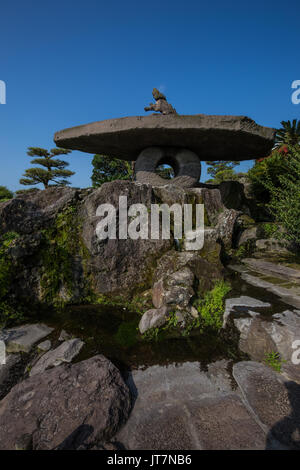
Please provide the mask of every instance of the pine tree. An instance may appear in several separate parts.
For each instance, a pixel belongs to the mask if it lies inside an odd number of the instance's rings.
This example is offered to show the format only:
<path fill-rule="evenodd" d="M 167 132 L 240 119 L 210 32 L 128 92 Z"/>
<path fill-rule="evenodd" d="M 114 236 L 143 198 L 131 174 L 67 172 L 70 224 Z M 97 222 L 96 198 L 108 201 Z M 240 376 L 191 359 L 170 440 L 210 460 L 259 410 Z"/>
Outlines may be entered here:
<path fill-rule="evenodd" d="M 92 160 L 93 170 L 91 179 L 92 181 L 93 187 L 100 187 L 103 183 L 108 182 L 115 180 L 128 180 L 133 179 L 134 168 L 133 167 L 132 162 L 125 161 L 117 158 L 113 158 L 108 156 L 96 154 Z"/>
<path fill-rule="evenodd" d="M 206 172 L 213 178 L 207 182 L 212 182 L 217 184 L 227 180 L 233 180 L 237 179 L 237 175 L 234 170 L 234 167 L 240 164 L 240 162 L 232 161 L 208 161 L 205 163 L 209 166 Z"/>
<path fill-rule="evenodd" d="M 41 183 L 43 184 L 45 189 L 49 186 L 49 182 L 54 182 L 54 185 L 65 185 L 69 184 L 68 178 L 76 173 L 73 172 L 64 168 L 70 164 L 66 161 L 54 158 L 55 157 L 61 155 L 66 155 L 72 151 L 69 150 L 58 148 L 51 149 L 50 152 L 46 149 L 35 147 L 29 147 L 27 154 L 32 157 L 39 157 L 31 160 L 31 164 L 41 165 L 44 168 L 37 167 L 31 168 L 26 170 L 23 176 L 20 180 L 20 184 L 25 185 L 35 185 Z"/>

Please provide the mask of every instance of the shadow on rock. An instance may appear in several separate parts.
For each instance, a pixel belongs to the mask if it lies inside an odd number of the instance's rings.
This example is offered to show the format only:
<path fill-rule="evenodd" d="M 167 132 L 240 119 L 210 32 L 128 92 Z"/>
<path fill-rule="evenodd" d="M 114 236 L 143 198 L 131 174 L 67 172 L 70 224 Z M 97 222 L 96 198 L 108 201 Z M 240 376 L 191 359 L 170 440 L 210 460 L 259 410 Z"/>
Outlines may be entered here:
<path fill-rule="evenodd" d="M 85 447 L 85 443 L 92 434 L 94 430 L 93 426 L 83 424 L 78 427 L 60 444 L 54 449 L 57 450 L 78 450 L 80 447 L 84 449 Z"/>
<path fill-rule="evenodd" d="M 285 383 L 285 387 L 287 388 L 291 409 L 291 413 L 275 424 L 270 430 L 267 436 L 266 445 L 266 450 L 274 449 L 274 438 L 282 444 L 287 446 L 291 449 L 300 449 L 300 385 L 295 382 L 290 381 Z M 277 404 L 280 406 L 280 396 Z"/>

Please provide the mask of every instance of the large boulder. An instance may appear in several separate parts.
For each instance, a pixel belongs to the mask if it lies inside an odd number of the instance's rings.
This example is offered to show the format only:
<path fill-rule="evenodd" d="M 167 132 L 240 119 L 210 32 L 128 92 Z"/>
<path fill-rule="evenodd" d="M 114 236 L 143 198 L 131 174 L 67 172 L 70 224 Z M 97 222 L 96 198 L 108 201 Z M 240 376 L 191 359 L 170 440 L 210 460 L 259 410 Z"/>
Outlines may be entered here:
<path fill-rule="evenodd" d="M 90 261 L 89 265 L 95 290 L 100 293 L 120 292 L 128 294 L 137 289 L 137 286 L 149 287 L 149 281 L 157 260 L 164 252 L 171 248 L 173 244 L 173 240 L 158 240 L 146 239 L 132 240 L 129 236 L 126 240 L 114 239 L 98 240 L 96 233 L 96 226 L 100 219 L 96 214 L 98 206 L 110 202 L 117 210 L 117 217 L 119 217 L 119 196 L 126 196 L 128 206 L 139 203 L 143 204 L 150 209 L 152 203 L 156 203 L 152 187 L 145 185 L 141 185 L 127 181 L 115 181 L 104 184 L 85 199 L 80 212 L 80 218 L 83 222 L 82 229 L 82 239 L 90 254 Z"/>
<path fill-rule="evenodd" d="M 45 228 L 65 206 L 73 202 L 78 199 L 79 191 L 73 188 L 65 187 L 51 187 L 45 190 L 30 192 L 22 194 L 15 198 L 0 204 L 0 232 L 6 232 L 11 231 L 23 234 L 32 234 L 37 230 Z"/>
<path fill-rule="evenodd" d="M 112 437 L 128 417 L 131 405 L 131 401 L 129 391 L 116 367 L 101 354 L 85 361 L 72 365 L 63 365 L 29 378 L 15 386 L 0 404 L 0 448 L 4 450 L 16 449 L 20 441 L 26 441 L 26 448 L 30 448 L 42 450 L 59 449 L 86 449 L 99 445 Z"/>

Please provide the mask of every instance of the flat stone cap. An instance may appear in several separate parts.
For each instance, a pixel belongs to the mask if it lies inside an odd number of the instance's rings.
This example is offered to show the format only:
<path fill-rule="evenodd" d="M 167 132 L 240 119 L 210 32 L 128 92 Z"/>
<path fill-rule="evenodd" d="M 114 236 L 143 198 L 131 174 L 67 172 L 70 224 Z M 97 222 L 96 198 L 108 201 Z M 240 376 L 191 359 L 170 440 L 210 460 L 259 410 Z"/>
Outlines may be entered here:
<path fill-rule="evenodd" d="M 146 116 L 134 116 L 100 121 L 63 130 L 56 133 L 53 139 L 58 147 L 81 151 L 93 154 L 102 154 L 130 161 L 136 160 L 140 152 L 147 147 L 160 146 L 187 148 L 196 153 L 200 159 L 205 161 L 224 160 L 237 161 L 260 158 L 268 156 L 274 144 L 275 129 L 261 126 L 251 119 L 245 116 L 197 115 L 168 115 L 155 114 Z"/>

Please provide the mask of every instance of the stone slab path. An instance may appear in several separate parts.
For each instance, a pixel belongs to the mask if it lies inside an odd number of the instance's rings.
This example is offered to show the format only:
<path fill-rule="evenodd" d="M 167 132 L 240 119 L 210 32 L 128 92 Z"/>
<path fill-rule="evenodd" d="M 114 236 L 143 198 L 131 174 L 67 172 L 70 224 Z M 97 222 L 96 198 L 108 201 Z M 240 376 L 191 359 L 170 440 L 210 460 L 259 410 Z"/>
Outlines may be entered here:
<path fill-rule="evenodd" d="M 242 279 L 251 285 L 262 288 L 278 296 L 285 303 L 295 308 L 300 309 L 300 271 L 295 269 L 290 268 L 283 265 L 274 263 L 264 260 L 252 258 L 245 258 L 242 265 L 230 265 L 229 268 L 240 273 Z"/>
<path fill-rule="evenodd" d="M 144 370 L 134 370 L 128 379 L 128 384 L 135 397 L 135 403 L 129 419 L 115 439 L 121 448 L 130 449 L 170 450 L 215 449 L 277 449 L 300 448 L 300 415 L 295 409 L 300 409 L 300 385 L 295 382 L 288 382 L 279 374 L 260 363 L 251 361 L 241 362 L 235 365 L 231 374 L 229 364 L 223 360 L 209 365 L 207 371 L 202 371 L 198 362 L 166 366 L 154 366 Z"/>

